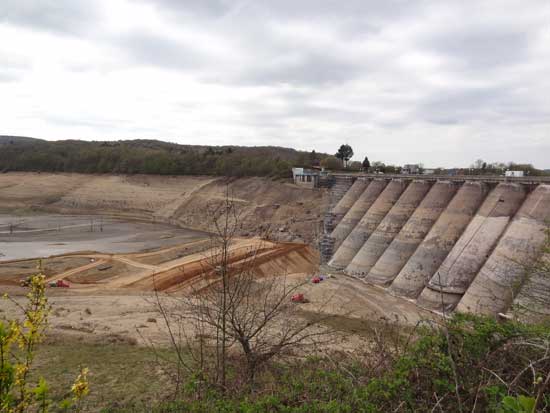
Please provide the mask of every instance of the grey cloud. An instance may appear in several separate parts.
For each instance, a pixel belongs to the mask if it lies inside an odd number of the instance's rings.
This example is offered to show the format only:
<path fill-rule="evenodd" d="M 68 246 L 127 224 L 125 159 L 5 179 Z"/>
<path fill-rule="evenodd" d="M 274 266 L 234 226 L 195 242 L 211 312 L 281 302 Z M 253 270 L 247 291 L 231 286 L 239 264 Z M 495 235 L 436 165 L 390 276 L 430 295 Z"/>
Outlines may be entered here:
<path fill-rule="evenodd" d="M 1 72 L 0 70 L 0 83 L 4 83 L 13 82 L 18 80 L 22 77 L 16 74 L 8 72 Z"/>
<path fill-rule="evenodd" d="M 261 15 L 273 19 L 304 19 L 309 20 L 321 18 L 328 18 L 343 17 L 348 20 L 357 19 L 368 20 L 382 20 L 410 15 L 424 7 L 425 1 L 412 2 L 401 0 L 388 0 L 384 1 L 372 0 L 348 0 L 344 1 L 338 0 L 275 0 L 180 0 L 142 0 L 155 5 L 166 13 L 172 13 L 193 14 L 214 17 L 220 17 L 235 11 L 247 16 L 257 16 Z"/>
<path fill-rule="evenodd" d="M 83 119 L 77 116 L 49 115 L 45 117 L 50 122 L 64 126 L 81 126 L 95 128 L 99 130 L 106 131 L 111 130 L 115 128 L 119 125 L 122 125 L 128 123 L 128 120 L 124 119 L 102 118 L 91 118 Z"/>
<path fill-rule="evenodd" d="M 39 1 L 25 0 L 2 0 L 0 3 L 0 23 L 7 23 L 24 26 L 34 29 L 68 33 L 75 33 L 79 32 L 90 25 L 95 19 L 99 18 L 99 11 L 93 2 L 88 2 L 69 0 L 43 0 Z"/>
<path fill-rule="evenodd" d="M 416 116 L 433 123 L 445 125 L 449 125 L 456 124 L 460 122 L 468 122 L 489 117 L 494 118 L 496 115 L 495 110 L 504 101 L 509 98 L 508 93 L 498 88 L 480 88 L 468 90 L 458 90 L 436 91 L 417 106 Z"/>
<path fill-rule="evenodd" d="M 110 40 L 111 44 L 121 49 L 134 62 L 170 69 L 184 70 L 200 68 L 196 73 L 197 78 L 208 83 L 222 83 L 230 85 L 277 85 L 282 84 L 310 86 L 323 86 L 348 82 L 371 71 L 368 65 L 373 63 L 365 58 L 360 60 L 336 48 L 330 50 L 322 44 L 295 42 L 259 25 L 250 24 L 244 29 L 245 34 L 230 31 L 225 37 L 228 51 L 235 45 L 245 51 L 244 60 L 239 62 L 238 57 L 218 56 L 206 52 L 208 45 L 197 44 L 184 38 L 171 38 L 146 31 L 135 31 Z M 222 31 L 220 38 L 224 38 Z"/>
<path fill-rule="evenodd" d="M 257 0 L 226 1 L 221 0 L 139 0 L 154 5 L 168 21 L 189 30 L 214 31 L 224 43 L 228 51 L 235 50 L 235 57 L 209 55 L 203 52 L 200 45 L 189 43 L 182 39 L 173 39 L 160 37 L 153 33 L 132 33 L 114 41 L 116 45 L 123 48 L 136 61 L 170 69 L 201 68 L 195 75 L 202 82 L 239 86 L 268 85 L 300 85 L 308 87 L 322 87 L 346 83 L 376 71 L 383 62 L 368 58 L 366 52 L 362 56 L 352 55 L 346 49 L 349 37 L 359 43 L 367 41 L 375 27 L 383 26 L 388 19 L 409 15 L 423 7 L 421 2 L 415 7 L 411 7 L 410 2 L 394 0 L 386 2 L 351 0 L 343 3 L 335 0 L 321 1 L 306 0 L 300 1 L 279 0 L 275 1 Z M 342 28 L 328 45 L 323 38 L 298 39 L 283 30 L 287 21 L 296 21 L 322 34 L 325 26 L 338 26 Z M 231 14 L 231 19 L 221 22 L 215 19 Z M 363 47 L 368 49 L 368 44 L 364 43 Z"/>
<path fill-rule="evenodd" d="M 515 30 L 508 30 L 504 27 L 477 28 L 465 27 L 458 31 L 444 33 L 434 38 L 430 39 L 429 44 L 431 48 L 441 55 L 447 55 L 460 65 L 473 70 L 484 71 L 499 66 L 521 63 L 526 57 L 528 53 L 529 41 L 528 33 Z"/>
<path fill-rule="evenodd" d="M 0 82 L 11 82 L 19 80 L 23 78 L 25 72 L 31 68 L 31 64 L 26 58 L 19 56 L 4 54 L 0 53 Z"/>
<path fill-rule="evenodd" d="M 514 89 L 500 86 L 471 89 L 460 89 L 435 92 L 418 105 L 415 116 L 429 122 L 437 124 L 448 125 L 477 121 L 492 122 L 519 122 L 544 123 L 550 119 L 550 111 L 539 108 L 537 104 L 531 101 L 528 96 L 515 93 Z"/>
<path fill-rule="evenodd" d="M 239 82 L 246 84 L 284 84 L 322 87 L 331 84 L 341 84 L 349 81 L 355 78 L 362 73 L 362 67 L 360 63 L 334 55 L 325 55 L 315 52 L 309 52 L 305 51 L 300 54 L 287 60 L 283 59 L 278 61 L 277 56 L 273 56 L 274 61 L 267 61 L 259 65 L 244 69 L 239 75 Z"/>
<path fill-rule="evenodd" d="M 183 39 L 174 39 L 163 36 L 159 36 L 152 32 L 136 31 L 114 39 L 111 43 L 123 50 L 129 59 L 142 64 L 158 66 L 170 69 L 178 69 L 180 70 L 194 68 L 207 61 L 207 56 L 200 52 L 200 45 L 193 45 Z"/>
<path fill-rule="evenodd" d="M 337 102 L 331 102 L 319 101 L 316 92 L 312 89 L 308 90 L 275 92 L 272 96 L 264 101 L 247 101 L 233 104 L 241 115 L 238 121 L 256 129 L 267 130 L 277 130 L 282 134 L 288 127 L 289 122 L 298 121 L 302 124 L 319 121 L 351 126 L 363 125 L 375 121 L 376 115 L 376 108 L 366 106 L 362 107 L 343 107 Z M 274 99 L 278 103 L 271 103 Z M 292 129 L 296 132 L 296 125 Z"/>
<path fill-rule="evenodd" d="M 153 4 L 155 19 L 141 21 L 143 9 L 133 15 L 130 8 L 122 30 L 131 30 L 121 35 L 117 25 L 102 26 L 110 0 L 0 0 L 0 23 L 24 26 L 39 32 L 46 30 L 57 33 L 47 42 L 97 26 L 85 36 L 97 53 L 92 57 L 78 54 L 68 60 L 64 67 L 86 80 L 88 75 L 102 87 L 103 73 L 122 68 L 130 72 L 143 65 L 155 66 L 144 75 L 168 88 L 164 71 L 183 72 L 195 91 L 208 82 L 208 93 L 201 97 L 168 95 L 151 96 L 150 105 L 163 98 L 175 106 L 174 114 L 186 110 L 185 120 L 203 132 L 199 139 L 228 143 L 238 135 L 252 144 L 271 142 L 292 146 L 315 141 L 315 150 L 332 150 L 333 142 L 349 138 L 355 149 L 376 152 L 410 143 L 411 132 L 419 136 L 418 151 L 428 164 L 442 156 L 448 159 L 487 157 L 482 152 L 503 134 L 512 141 L 517 134 L 543 137 L 550 118 L 550 107 L 544 97 L 550 95 L 544 76 L 550 69 L 550 54 L 533 40 L 544 31 L 544 16 L 537 15 L 538 1 L 531 9 L 511 0 L 509 8 L 488 0 L 478 7 L 478 0 L 459 2 L 388 0 L 134 0 L 127 4 Z M 40 114 L 42 119 L 57 127 L 86 126 L 101 133 L 119 132 L 154 134 L 156 119 L 135 125 L 102 118 L 100 109 L 90 108 L 90 119 L 81 119 L 80 114 L 69 114 L 63 119 L 49 113 Z M 461 137 L 460 154 L 454 155 L 445 144 L 435 151 L 429 140 L 447 134 Z M 28 68 L 4 65 L 0 54 L 0 82 L 18 81 Z M 158 137 L 167 134 L 162 128 L 185 131 L 187 127 L 167 112 L 166 119 L 157 123 Z M 210 137 L 205 118 L 220 119 Z M 398 149 L 383 161 L 399 163 Z M 159 21 L 167 29 L 157 32 L 147 29 Z M 33 50 L 25 51 L 34 64 Z M 367 144 L 364 137 L 377 135 Z M 199 44 L 198 39 L 214 44 Z M 141 71 L 130 73 L 139 78 Z M 195 132 L 188 139 L 198 139 Z"/>
<path fill-rule="evenodd" d="M 278 120 L 282 120 L 286 121 L 294 119 L 315 119 L 346 124 L 360 124 L 369 122 L 374 117 L 370 110 L 354 110 L 328 106 L 324 106 L 313 103 L 294 103 L 290 102 L 283 108 L 258 107 L 258 104 L 251 103 L 244 106 L 247 116 L 254 119 L 255 123 L 260 125 L 266 122 L 273 124 Z"/>
<path fill-rule="evenodd" d="M 234 6 L 232 1 L 216 0 L 154 0 L 150 1 L 144 0 L 148 3 L 153 4 L 161 11 L 167 14 L 172 14 L 172 15 L 180 13 L 186 15 L 197 15 L 205 17 L 218 17 L 222 16 L 231 10 Z"/>

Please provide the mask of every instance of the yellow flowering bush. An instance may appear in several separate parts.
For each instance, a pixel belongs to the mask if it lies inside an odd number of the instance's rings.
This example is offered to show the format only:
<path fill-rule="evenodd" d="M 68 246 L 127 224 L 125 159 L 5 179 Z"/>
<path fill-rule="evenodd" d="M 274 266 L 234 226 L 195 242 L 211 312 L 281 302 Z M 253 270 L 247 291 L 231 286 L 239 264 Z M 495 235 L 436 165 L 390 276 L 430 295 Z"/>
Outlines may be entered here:
<path fill-rule="evenodd" d="M 21 413 L 29 411 L 48 412 L 51 404 L 48 395 L 49 389 L 45 380 L 40 377 L 36 385 L 29 384 L 29 378 L 38 345 L 44 340 L 50 308 L 45 292 L 45 276 L 40 273 L 29 278 L 28 286 L 30 290 L 26 297 L 26 301 L 24 305 L 4 294 L 4 299 L 8 299 L 21 310 L 23 320 L 0 321 L 0 413 Z M 71 389 L 73 396 L 72 400 L 63 404 L 65 408 L 72 407 L 78 410 L 82 399 L 90 392 L 87 378 L 88 370 L 84 367 L 81 371 Z"/>

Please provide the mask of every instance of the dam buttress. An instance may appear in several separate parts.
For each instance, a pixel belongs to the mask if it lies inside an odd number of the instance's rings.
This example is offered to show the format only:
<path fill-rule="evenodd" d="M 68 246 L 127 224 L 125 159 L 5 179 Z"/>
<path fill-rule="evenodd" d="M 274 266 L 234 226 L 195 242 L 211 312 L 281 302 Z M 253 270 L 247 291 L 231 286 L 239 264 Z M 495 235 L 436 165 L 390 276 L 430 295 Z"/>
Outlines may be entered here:
<path fill-rule="evenodd" d="M 444 177 L 440 178 L 416 176 L 396 177 L 364 176 L 358 178 L 331 212 L 338 219 L 328 236 L 333 249 L 327 259 L 329 267 L 370 283 L 385 287 L 391 294 L 415 300 L 420 307 L 440 312 L 458 311 L 494 315 L 507 312 L 514 301 L 523 295 L 522 286 L 533 289 L 527 281 L 525 268 L 541 257 L 550 215 L 550 179 L 506 179 L 502 177 Z"/>

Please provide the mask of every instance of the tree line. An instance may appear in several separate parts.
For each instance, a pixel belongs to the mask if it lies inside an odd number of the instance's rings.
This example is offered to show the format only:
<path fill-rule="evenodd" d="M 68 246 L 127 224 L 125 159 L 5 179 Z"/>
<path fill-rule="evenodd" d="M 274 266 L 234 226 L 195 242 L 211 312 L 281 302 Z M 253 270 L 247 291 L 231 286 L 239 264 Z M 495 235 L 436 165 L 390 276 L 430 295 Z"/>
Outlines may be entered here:
<path fill-rule="evenodd" d="M 505 163 L 503 162 L 495 162 L 489 163 L 481 159 L 477 159 L 467 170 L 464 171 L 465 174 L 486 175 L 503 175 L 508 170 L 519 171 L 523 171 L 526 176 L 538 176 L 549 175 L 549 171 L 535 168 L 532 164 L 527 164 L 512 162 Z"/>
<path fill-rule="evenodd" d="M 189 175 L 236 176 L 260 176 L 276 178 L 291 178 L 293 167 L 323 167 L 329 170 L 340 170 L 374 172 L 391 174 L 400 173 L 402 167 L 377 161 L 370 162 L 367 156 L 363 161 L 351 161 L 354 155 L 353 149 L 347 144 L 341 145 L 335 155 L 270 146 L 247 147 L 237 146 L 214 146 L 182 145 L 154 140 L 96 141 L 91 142 L 74 140 L 52 141 L 20 137 L 0 136 L 0 172 L 16 171 L 41 172 L 109 173 L 132 174 Z M 438 168 L 433 170 L 435 174 L 485 175 L 503 175 L 506 170 L 523 170 L 527 176 L 549 175 L 549 171 L 539 170 L 529 164 L 507 163 L 488 163 L 478 159 L 470 168 L 446 169 Z"/>
<path fill-rule="evenodd" d="M 318 164 L 328 155 L 279 147 L 201 146 L 182 145 L 150 140 L 135 140 L 111 142 L 89 142 L 72 140 L 62 141 L 45 141 L 36 139 L 0 137 L 0 171 L 31 171 L 54 172 L 141 174 L 180 175 L 249 176 L 263 176 L 277 178 L 291 177 L 291 168 L 295 166 L 310 167 Z"/>

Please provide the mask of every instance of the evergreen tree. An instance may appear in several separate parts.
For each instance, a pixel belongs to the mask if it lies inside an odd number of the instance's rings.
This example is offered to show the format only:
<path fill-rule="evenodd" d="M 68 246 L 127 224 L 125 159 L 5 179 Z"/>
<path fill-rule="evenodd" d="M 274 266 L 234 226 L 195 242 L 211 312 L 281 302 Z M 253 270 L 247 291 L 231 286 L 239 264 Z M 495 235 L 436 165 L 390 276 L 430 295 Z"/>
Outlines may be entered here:
<path fill-rule="evenodd" d="M 335 156 L 343 162 L 341 163 L 345 166 L 343 167 L 347 166 L 347 162 L 352 158 L 354 154 L 353 150 L 350 145 L 346 144 L 342 145 L 341 145 L 337 152 Z"/>

